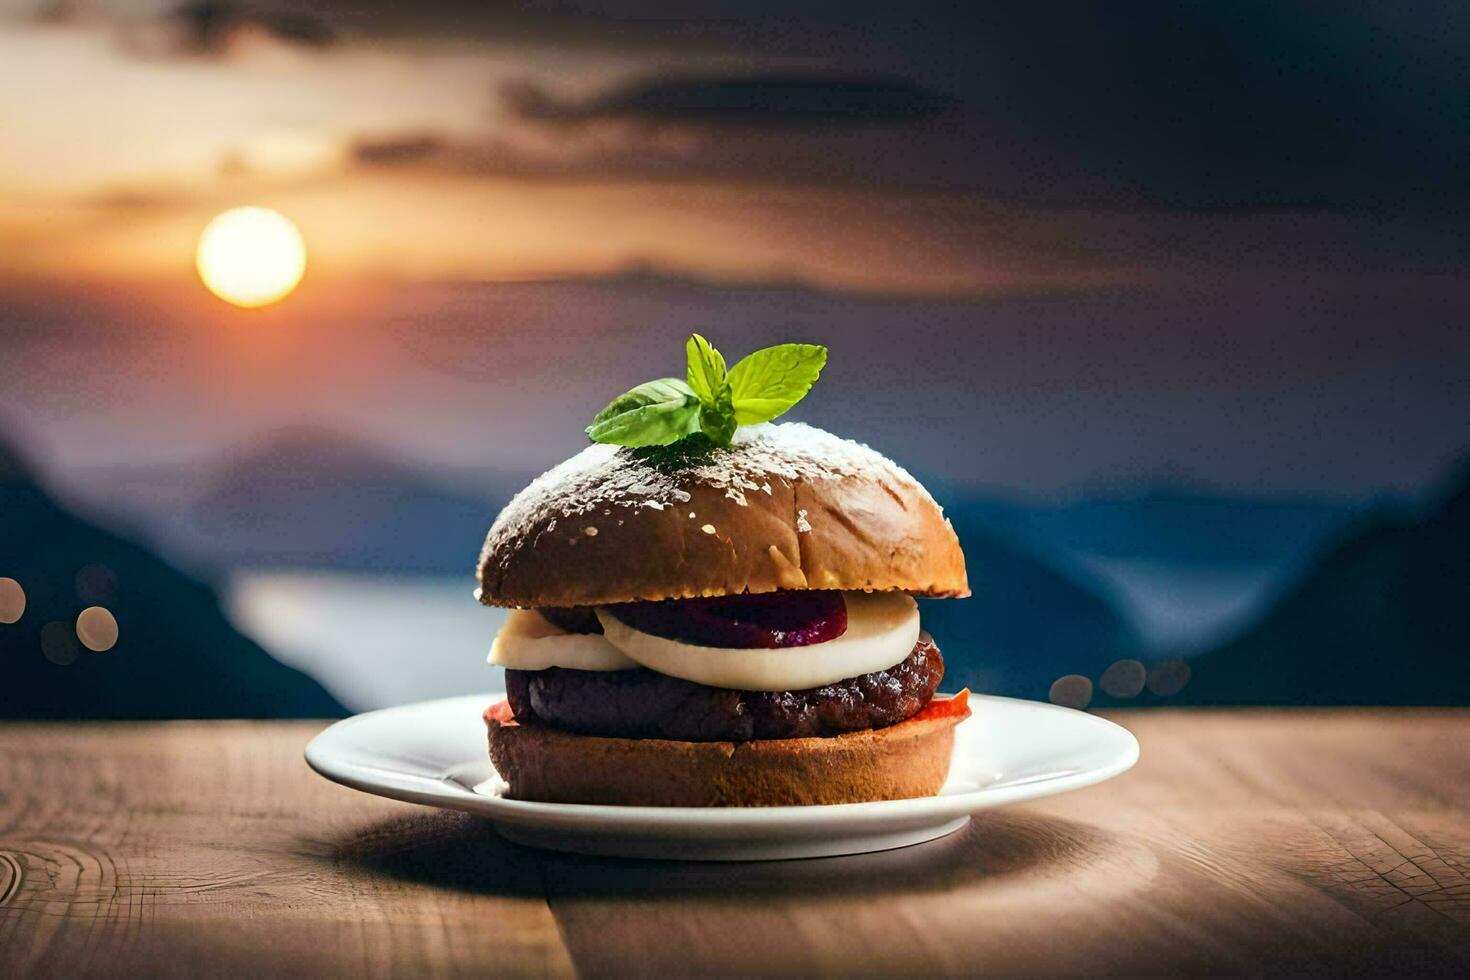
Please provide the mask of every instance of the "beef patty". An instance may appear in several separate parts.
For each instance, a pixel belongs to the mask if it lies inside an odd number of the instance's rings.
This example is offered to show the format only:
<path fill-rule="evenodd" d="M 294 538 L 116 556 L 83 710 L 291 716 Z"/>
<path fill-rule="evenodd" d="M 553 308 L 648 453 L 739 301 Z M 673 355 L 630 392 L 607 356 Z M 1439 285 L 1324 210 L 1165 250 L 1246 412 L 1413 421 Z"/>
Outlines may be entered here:
<path fill-rule="evenodd" d="M 605 672 L 552 667 L 538 671 L 506 670 L 508 700 L 517 720 L 543 723 L 580 734 L 632 738 L 656 738 L 685 741 L 741 741 L 826 736 L 893 725 L 916 714 L 930 701 L 944 672 L 941 653 L 925 632 L 905 660 L 890 668 L 808 690 L 775 692 L 730 690 L 708 686 L 642 669 Z"/>

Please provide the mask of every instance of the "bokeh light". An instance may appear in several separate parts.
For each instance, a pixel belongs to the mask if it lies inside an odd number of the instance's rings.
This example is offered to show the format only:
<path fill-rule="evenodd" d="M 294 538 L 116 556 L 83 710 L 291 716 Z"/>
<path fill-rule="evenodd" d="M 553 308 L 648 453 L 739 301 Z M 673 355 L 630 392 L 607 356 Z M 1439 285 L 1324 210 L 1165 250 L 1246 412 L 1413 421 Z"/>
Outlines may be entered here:
<path fill-rule="evenodd" d="M 1091 680 L 1085 676 L 1073 674 L 1060 677 L 1051 686 L 1048 699 L 1053 703 L 1061 706 L 1079 709 L 1085 708 L 1092 701 L 1093 685 Z"/>
<path fill-rule="evenodd" d="M 1188 662 L 1180 659 L 1174 659 L 1157 662 L 1148 666 L 1146 683 L 1148 690 L 1155 695 L 1168 696 L 1178 694 L 1189 682 L 1192 672 Z"/>
<path fill-rule="evenodd" d="M 74 630 L 70 624 L 52 620 L 43 626 L 40 635 L 40 643 L 43 656 L 53 664 L 64 666 L 75 663 L 79 655 L 79 651 Z"/>
<path fill-rule="evenodd" d="M 1099 679 L 1099 686 L 1105 694 L 1115 698 L 1134 698 L 1144 689 L 1147 673 L 1144 663 L 1134 659 L 1124 659 L 1112 663 L 1103 673 Z"/>
<path fill-rule="evenodd" d="M 212 220 L 201 235 L 196 254 L 196 266 L 201 280 L 211 292 L 230 303 L 247 308 L 264 306 L 282 299 L 296 287 L 303 277 L 306 265 L 306 249 L 301 234 L 290 220 L 275 211 L 257 207 L 241 207 L 222 213 Z"/>
<path fill-rule="evenodd" d="M 26 604 L 26 597 L 24 589 L 17 580 L 0 576 L 0 624 L 12 624 L 19 621 L 24 612 Z"/>
<path fill-rule="evenodd" d="M 83 645 L 94 652 L 104 652 L 110 649 L 116 644 L 119 634 L 118 624 L 111 611 L 99 606 L 93 606 L 81 611 L 76 622 L 76 635 Z"/>

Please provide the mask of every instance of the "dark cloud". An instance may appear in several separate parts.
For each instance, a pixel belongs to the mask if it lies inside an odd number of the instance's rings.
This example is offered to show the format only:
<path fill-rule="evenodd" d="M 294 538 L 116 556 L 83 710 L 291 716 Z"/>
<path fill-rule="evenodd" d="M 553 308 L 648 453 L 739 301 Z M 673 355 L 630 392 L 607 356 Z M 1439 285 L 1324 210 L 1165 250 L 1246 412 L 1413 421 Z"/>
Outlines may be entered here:
<path fill-rule="evenodd" d="M 932 182 L 904 149 L 906 140 L 956 110 L 953 98 L 890 76 L 809 75 L 681 76 L 637 80 L 583 100 L 564 100 L 525 79 L 502 88 L 513 121 L 480 140 L 415 131 L 361 139 L 348 148 L 351 162 L 366 167 L 421 167 L 466 174 L 554 179 L 732 180 L 790 184 L 811 182 L 944 188 L 945 181 Z"/>
<path fill-rule="evenodd" d="M 369 166 L 412 165 L 438 161 L 451 152 L 452 145 L 444 139 L 431 134 L 410 134 L 398 136 L 358 139 L 349 148 L 348 155 L 352 162 Z"/>
<path fill-rule="evenodd" d="M 913 154 L 913 130 L 902 127 L 817 126 L 806 130 L 790 124 L 724 127 L 604 119 L 570 126 L 552 125 L 545 132 L 529 133 L 515 128 L 477 140 L 414 131 L 361 138 L 350 145 L 347 156 L 352 165 L 370 169 L 409 168 L 465 175 L 575 181 L 624 180 L 667 182 L 710 181 L 780 185 L 827 185 L 965 193 L 974 190 L 974 185 L 935 166 L 935 158 Z"/>
<path fill-rule="evenodd" d="M 679 181 L 717 178 L 752 179 L 752 171 L 729 160 L 712 159 L 696 144 L 668 145 L 635 133 L 603 134 L 591 141 L 558 140 L 549 145 L 542 141 L 525 142 L 505 137 L 467 140 L 426 133 L 415 132 L 356 139 L 347 149 L 348 164 L 365 169 L 409 169 L 467 176 L 573 181 L 628 180 Z"/>
<path fill-rule="evenodd" d="M 475 139 L 449 136 L 429 131 L 412 131 L 360 137 L 348 145 L 346 156 L 349 164 L 368 169 L 388 169 L 397 168 L 430 170 L 465 175 L 525 177 L 614 177 L 619 171 L 605 150 L 597 153 L 576 151 L 570 143 L 557 143 L 552 146 L 521 146 L 508 139 L 498 136 Z"/>
<path fill-rule="evenodd" d="M 740 127 L 864 125 L 888 125 L 928 120 L 953 107 L 955 99 L 903 78 L 881 75 L 807 73 L 745 76 L 692 75 L 643 79 L 581 101 L 562 100 L 529 81 L 507 86 L 501 94 L 507 104 L 520 118 L 561 123 L 594 123 L 608 120 L 701 127 Z"/>
<path fill-rule="evenodd" d="M 335 32 L 326 22 L 311 14 L 284 8 L 261 8 L 218 0 L 191 0 L 174 8 L 167 17 L 181 29 L 184 44 L 200 54 L 219 53 L 227 48 L 240 31 L 253 28 L 262 30 L 280 41 L 317 48 L 326 47 L 336 40 Z"/>
<path fill-rule="evenodd" d="M 156 19 L 141 23 L 125 22 L 120 27 L 120 38 L 125 51 L 144 57 L 193 57 L 216 58 L 227 57 L 260 43 L 282 45 L 302 50 L 324 50 L 338 41 L 338 33 L 327 21 L 316 15 L 282 6 L 254 3 L 233 3 L 226 0 L 191 0 L 168 10 Z"/>
<path fill-rule="evenodd" d="M 734 8 L 713 4 L 675 16 L 658 4 L 636 3 L 615 13 L 609 4 L 581 4 L 582 19 L 602 22 L 611 37 L 658 29 L 669 49 L 716 40 L 752 65 L 761 59 L 810 59 L 832 72 L 902 79 L 924 111 L 924 93 L 945 93 L 953 102 L 940 125 L 922 127 L 899 142 L 910 164 L 906 182 L 952 187 L 1046 205 L 1238 210 L 1273 208 L 1464 210 L 1470 206 L 1470 123 L 1463 96 L 1470 88 L 1470 5 L 1442 0 L 1388 4 L 1354 1 L 1325 8 L 1264 2 L 1046 3 L 968 7 L 855 3 L 826 13 L 757 1 Z M 691 120 L 804 118 L 789 90 L 750 81 L 733 90 L 677 86 L 656 78 L 604 93 L 580 104 L 521 98 L 517 105 L 527 116 Z M 888 182 L 893 140 L 879 134 L 873 156 L 877 179 Z M 865 167 L 863 150 L 851 147 L 850 169 Z"/>
<path fill-rule="evenodd" d="M 103 211 L 117 214 L 130 213 L 151 213 L 178 206 L 188 199 L 182 195 L 172 194 L 155 189 L 119 189 L 101 193 L 88 199 L 87 204 L 93 208 Z"/>

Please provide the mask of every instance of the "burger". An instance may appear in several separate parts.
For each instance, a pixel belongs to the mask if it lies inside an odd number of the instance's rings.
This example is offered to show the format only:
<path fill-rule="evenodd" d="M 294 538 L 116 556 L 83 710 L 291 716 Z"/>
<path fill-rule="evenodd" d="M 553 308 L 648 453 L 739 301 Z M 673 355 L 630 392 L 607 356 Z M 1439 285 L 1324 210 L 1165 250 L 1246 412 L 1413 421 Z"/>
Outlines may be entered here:
<path fill-rule="evenodd" d="M 511 798 L 549 802 L 668 806 L 762 806 L 846 803 L 934 795 L 947 777 L 955 726 L 969 714 L 966 694 L 937 696 L 944 669 L 940 648 L 922 628 L 916 597 L 963 597 L 969 593 L 962 550 L 940 506 L 910 473 L 870 448 L 804 424 L 771 422 L 807 393 L 826 361 L 825 347 L 793 344 L 757 351 L 728 371 L 719 352 L 696 334 L 687 344 L 688 378 L 651 381 L 614 400 L 588 430 L 595 444 L 538 478 L 511 500 L 490 529 L 478 563 L 479 601 L 511 609 L 492 645 L 489 661 L 505 669 L 506 698 L 485 712 L 491 759 Z"/>

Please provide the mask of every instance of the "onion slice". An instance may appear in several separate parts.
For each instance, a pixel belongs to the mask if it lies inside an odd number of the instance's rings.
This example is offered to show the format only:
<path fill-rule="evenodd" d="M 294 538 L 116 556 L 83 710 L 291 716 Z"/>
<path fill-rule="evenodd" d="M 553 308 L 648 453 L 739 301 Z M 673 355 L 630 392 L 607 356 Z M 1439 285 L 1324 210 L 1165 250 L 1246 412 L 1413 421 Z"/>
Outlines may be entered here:
<path fill-rule="evenodd" d="M 624 655 L 600 634 L 570 634 L 532 610 L 512 610 L 502 628 L 493 641 L 488 660 L 490 664 L 518 670 L 539 670 L 556 667 L 593 671 L 615 671 L 638 668 L 638 664 Z"/>
<path fill-rule="evenodd" d="M 847 631 L 833 639 L 810 645 L 781 648 L 721 648 L 698 646 L 638 631 L 599 607 L 598 616 L 604 627 L 604 638 L 631 660 L 654 671 L 709 686 L 738 690 L 771 691 L 805 690 L 892 667 L 907 658 L 918 640 L 920 628 L 917 604 L 910 595 L 894 592 L 872 593 L 850 592 L 845 593 L 848 618 Z"/>

